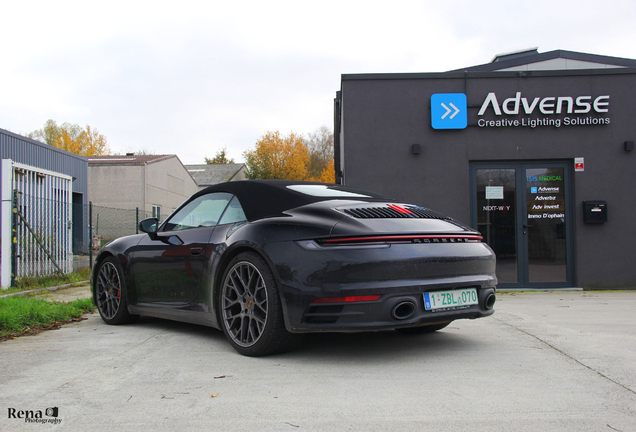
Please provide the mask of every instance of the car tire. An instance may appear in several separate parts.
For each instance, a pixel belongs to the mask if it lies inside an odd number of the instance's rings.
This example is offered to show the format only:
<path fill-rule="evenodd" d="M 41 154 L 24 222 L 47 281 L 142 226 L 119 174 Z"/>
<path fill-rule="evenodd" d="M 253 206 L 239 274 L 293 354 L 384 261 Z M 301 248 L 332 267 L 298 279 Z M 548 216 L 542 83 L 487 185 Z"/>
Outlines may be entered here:
<path fill-rule="evenodd" d="M 138 315 L 133 315 L 128 312 L 127 292 L 125 279 L 120 265 L 114 257 L 108 257 L 99 264 L 99 268 L 96 274 L 94 284 L 94 302 L 101 317 L 104 322 L 110 325 L 119 325 L 134 322 L 138 317 Z"/>
<path fill-rule="evenodd" d="M 400 328 L 394 329 L 403 334 L 413 335 L 431 333 L 442 329 L 448 326 L 451 322 L 446 322 L 446 323 L 427 325 L 416 327 Z"/>
<path fill-rule="evenodd" d="M 277 285 L 272 272 L 265 260 L 259 255 L 253 252 L 245 252 L 236 256 L 227 266 L 223 276 L 218 298 L 219 314 L 223 331 L 233 348 L 241 354 L 248 356 L 263 356 L 285 351 L 297 342 L 299 335 L 289 333 L 285 327 L 282 307 Z"/>

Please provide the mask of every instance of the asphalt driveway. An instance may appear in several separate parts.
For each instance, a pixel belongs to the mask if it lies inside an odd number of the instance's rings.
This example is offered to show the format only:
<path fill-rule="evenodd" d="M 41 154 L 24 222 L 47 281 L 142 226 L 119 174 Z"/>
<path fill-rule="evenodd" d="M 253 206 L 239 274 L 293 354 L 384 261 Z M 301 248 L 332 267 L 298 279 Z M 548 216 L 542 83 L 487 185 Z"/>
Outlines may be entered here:
<path fill-rule="evenodd" d="M 147 318 L 133 325 L 115 327 L 104 325 L 97 315 L 54 331 L 0 343 L 0 431 L 57 430 L 79 431 L 200 430 L 223 431 L 344 431 L 420 431 L 425 430 L 470 431 L 636 431 L 636 291 L 608 292 L 565 291 L 499 294 L 494 317 L 454 322 L 446 329 L 431 335 L 407 336 L 392 332 L 310 335 L 296 351 L 264 358 L 243 358 L 230 347 L 219 330 Z M 42 412 L 43 420 L 62 420 L 58 424 L 38 424 L 22 417 Z M 46 416 L 46 409 L 58 407 L 58 417 Z"/>

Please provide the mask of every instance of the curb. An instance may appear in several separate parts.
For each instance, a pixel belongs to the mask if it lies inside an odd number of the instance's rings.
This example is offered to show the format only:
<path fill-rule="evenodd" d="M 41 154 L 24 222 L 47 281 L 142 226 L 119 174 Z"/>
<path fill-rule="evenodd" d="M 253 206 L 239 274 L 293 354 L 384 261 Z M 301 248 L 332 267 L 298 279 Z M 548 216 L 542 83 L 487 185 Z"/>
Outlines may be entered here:
<path fill-rule="evenodd" d="M 91 280 L 83 280 L 85 281 L 80 281 L 62 285 L 50 287 L 40 288 L 12 293 L 8 294 L 0 295 L 0 298 L 4 298 L 14 296 L 21 295 L 25 295 L 31 293 L 35 293 L 46 290 L 50 291 L 54 291 L 72 286 L 79 284 L 88 284 Z"/>

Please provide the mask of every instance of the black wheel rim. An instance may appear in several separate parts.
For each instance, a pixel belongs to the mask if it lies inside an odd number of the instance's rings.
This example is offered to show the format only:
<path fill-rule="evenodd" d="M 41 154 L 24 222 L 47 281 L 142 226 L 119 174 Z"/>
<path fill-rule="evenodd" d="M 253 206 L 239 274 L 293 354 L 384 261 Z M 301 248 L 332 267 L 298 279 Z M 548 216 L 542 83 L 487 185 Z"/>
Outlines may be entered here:
<path fill-rule="evenodd" d="M 116 314 L 119 309 L 121 301 L 121 283 L 119 274 L 114 264 L 107 262 L 100 268 L 97 278 L 96 289 L 96 301 L 100 314 L 107 319 L 112 319 Z"/>
<path fill-rule="evenodd" d="M 222 311 L 224 326 L 233 342 L 242 347 L 249 347 L 253 345 L 259 340 L 263 333 L 267 318 L 268 308 L 268 300 L 266 287 L 263 277 L 256 267 L 251 262 L 238 262 L 229 272 L 223 284 L 222 297 Z"/>

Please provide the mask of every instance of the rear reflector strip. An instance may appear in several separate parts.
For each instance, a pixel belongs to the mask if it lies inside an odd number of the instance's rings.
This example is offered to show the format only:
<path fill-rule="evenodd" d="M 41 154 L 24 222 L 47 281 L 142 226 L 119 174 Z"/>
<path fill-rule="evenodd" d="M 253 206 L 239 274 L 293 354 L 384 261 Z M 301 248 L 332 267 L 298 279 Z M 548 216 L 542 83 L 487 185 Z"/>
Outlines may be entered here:
<path fill-rule="evenodd" d="M 361 237 L 339 238 L 321 240 L 322 243 L 332 244 L 353 243 L 376 242 L 400 242 L 423 243 L 454 243 L 477 242 L 481 241 L 484 237 L 477 235 L 401 235 L 393 235 L 391 236 L 377 236 Z"/>
<path fill-rule="evenodd" d="M 340 297 L 320 298 L 313 300 L 310 304 L 329 303 L 345 303 L 362 302 L 366 302 L 378 300 L 380 297 L 380 295 L 367 295 L 365 296 L 352 296 Z"/>

